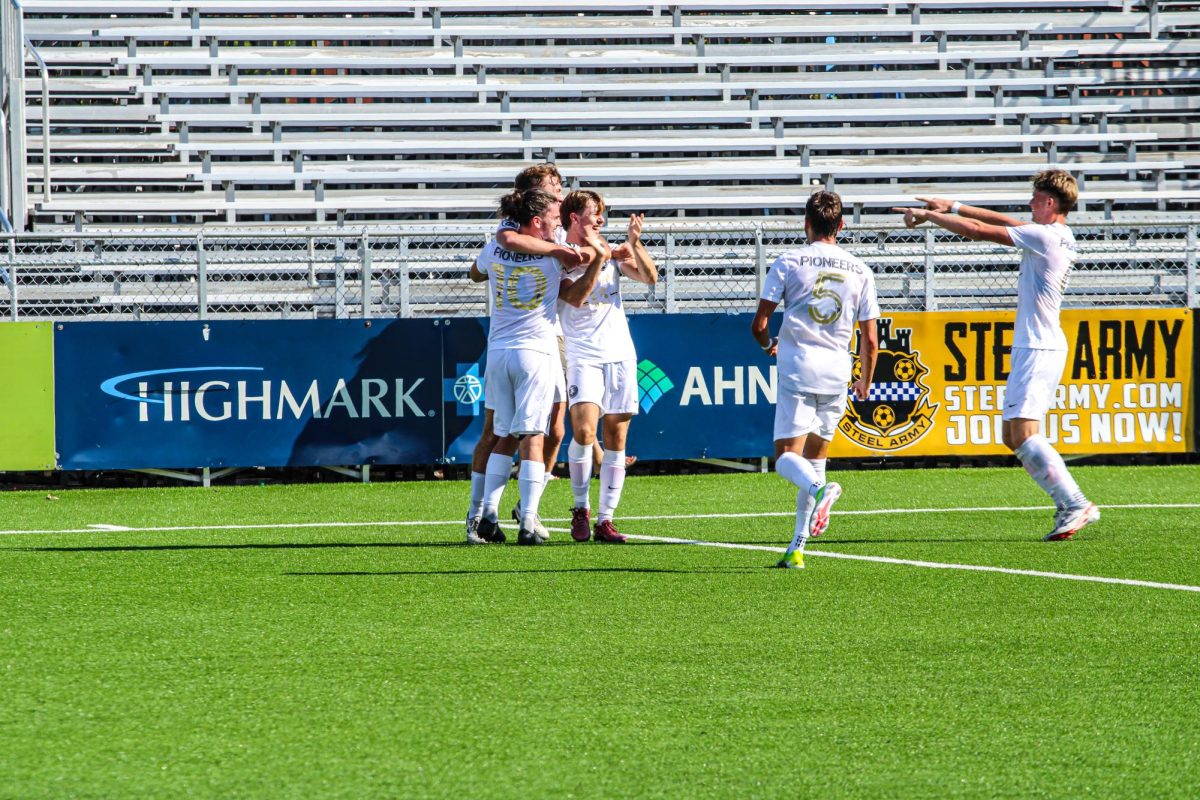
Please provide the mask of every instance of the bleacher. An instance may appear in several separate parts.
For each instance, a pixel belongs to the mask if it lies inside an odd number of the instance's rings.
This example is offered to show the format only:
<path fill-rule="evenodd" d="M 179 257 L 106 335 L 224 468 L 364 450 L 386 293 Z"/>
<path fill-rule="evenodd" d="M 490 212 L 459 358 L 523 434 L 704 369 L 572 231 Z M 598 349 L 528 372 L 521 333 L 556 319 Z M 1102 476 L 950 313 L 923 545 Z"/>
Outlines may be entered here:
<path fill-rule="evenodd" d="M 842 193 L 857 220 L 874 217 L 920 193 L 950 194 L 976 204 L 1018 209 L 1028 197 L 1028 175 L 1050 163 L 1071 171 L 1085 184 L 1081 214 L 1113 219 L 1200 209 L 1200 52 L 1198 3 L 1127 0 L 881 0 L 874 2 L 753 0 L 648 2 L 531 0 L 517 5 L 475 0 L 396 3 L 316 0 L 128 0 L 108 3 L 23 0 L 26 35 L 46 66 L 47 86 L 34 59 L 26 62 L 28 155 L 33 227 L 43 231 L 158 226 L 486 221 L 513 174 L 533 160 L 554 159 L 570 184 L 603 192 L 617 211 L 644 211 L 654 218 L 789 217 L 816 186 Z M 42 90 L 48 91 L 50 165 L 41 164 Z"/>

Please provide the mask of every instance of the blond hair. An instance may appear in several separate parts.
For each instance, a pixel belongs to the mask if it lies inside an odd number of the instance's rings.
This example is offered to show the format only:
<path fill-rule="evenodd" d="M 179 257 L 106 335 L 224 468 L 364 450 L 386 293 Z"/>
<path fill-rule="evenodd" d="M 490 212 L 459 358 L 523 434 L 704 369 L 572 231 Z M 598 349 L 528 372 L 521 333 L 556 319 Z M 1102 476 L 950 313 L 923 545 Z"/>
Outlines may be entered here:
<path fill-rule="evenodd" d="M 1039 172 L 1033 176 L 1032 183 L 1035 191 L 1041 191 L 1054 197 L 1057 201 L 1059 213 L 1066 214 L 1075 209 L 1078 196 L 1078 186 L 1074 177 L 1066 171 L 1057 169 L 1051 169 Z"/>

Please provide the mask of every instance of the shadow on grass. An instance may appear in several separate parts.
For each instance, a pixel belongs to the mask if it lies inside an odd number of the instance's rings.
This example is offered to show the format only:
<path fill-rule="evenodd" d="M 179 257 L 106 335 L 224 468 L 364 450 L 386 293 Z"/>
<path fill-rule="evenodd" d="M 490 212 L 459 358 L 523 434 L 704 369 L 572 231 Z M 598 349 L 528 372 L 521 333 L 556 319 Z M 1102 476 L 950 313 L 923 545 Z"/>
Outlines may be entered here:
<path fill-rule="evenodd" d="M 639 567 L 578 567 L 572 568 L 477 569 L 414 570 L 394 571 L 338 571 L 284 572 L 283 576 L 304 577 L 378 577 L 401 576 L 451 576 L 592 573 L 677 574 L 720 574 L 743 573 L 757 571 L 758 567 L 750 568 L 704 568 L 682 569 Z"/>
<path fill-rule="evenodd" d="M 250 550 L 360 548 L 437 548 L 493 550 L 496 545 L 469 545 L 463 541 L 448 542 L 351 542 L 197 544 L 99 546 L 63 546 L 0 548 L 0 551 L 17 552 L 51 552 L 70 553 L 139 552 L 217 550 Z M 540 547 L 602 547 L 606 549 L 622 549 L 614 545 L 591 545 L 566 541 L 551 541 Z M 638 542 L 620 546 L 625 548 L 634 547 L 665 546 L 673 544 L 668 542 Z"/>

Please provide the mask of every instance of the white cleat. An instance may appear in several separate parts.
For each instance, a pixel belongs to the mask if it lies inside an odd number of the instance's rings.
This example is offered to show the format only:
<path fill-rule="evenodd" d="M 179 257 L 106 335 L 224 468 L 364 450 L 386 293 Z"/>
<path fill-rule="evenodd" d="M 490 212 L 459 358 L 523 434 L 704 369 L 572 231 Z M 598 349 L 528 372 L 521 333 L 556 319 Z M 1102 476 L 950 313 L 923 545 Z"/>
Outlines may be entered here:
<path fill-rule="evenodd" d="M 820 536 L 828 527 L 831 508 L 841 495 L 843 491 L 839 483 L 831 482 L 821 487 L 814 499 L 814 507 L 809 520 L 809 530 L 812 537 Z"/>
<path fill-rule="evenodd" d="M 1079 531 L 1088 525 L 1099 520 L 1101 515 L 1098 507 L 1091 502 L 1086 505 L 1078 508 L 1062 510 L 1056 513 L 1054 530 L 1043 538 L 1043 541 L 1057 541 L 1070 539 Z"/>

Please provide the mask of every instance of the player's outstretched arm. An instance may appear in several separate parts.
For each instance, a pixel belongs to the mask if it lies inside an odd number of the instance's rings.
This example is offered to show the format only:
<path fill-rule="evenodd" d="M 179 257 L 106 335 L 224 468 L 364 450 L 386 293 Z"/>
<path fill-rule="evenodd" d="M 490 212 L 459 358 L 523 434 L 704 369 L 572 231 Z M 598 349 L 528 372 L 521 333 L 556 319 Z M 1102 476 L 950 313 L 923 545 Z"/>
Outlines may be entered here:
<path fill-rule="evenodd" d="M 658 267 L 641 241 L 642 228 L 644 223 L 644 215 L 634 214 L 629 217 L 628 236 L 626 243 L 614 250 L 614 257 L 618 260 L 622 273 L 631 279 L 649 285 L 656 284 L 658 277 Z M 625 253 L 627 257 L 622 258 L 618 257 L 618 251 Z"/>
<path fill-rule="evenodd" d="M 958 209 L 954 209 L 955 201 L 946 198 L 926 197 L 917 196 L 917 200 L 926 204 L 926 209 L 946 214 L 956 214 L 962 217 L 976 220 L 991 225 L 1010 227 L 1020 226 L 1027 223 L 1015 218 L 984 208 L 958 203 Z"/>
<path fill-rule="evenodd" d="M 948 213 L 936 211 L 926 208 L 907 208 L 893 207 L 892 211 L 903 214 L 906 227 L 914 228 L 925 222 L 931 222 L 947 230 L 973 240 L 982 240 L 1012 247 L 1013 242 L 1006 226 L 994 225 Z"/>
<path fill-rule="evenodd" d="M 506 229 L 498 232 L 496 236 L 497 243 L 506 250 L 533 255 L 550 256 L 558 260 L 567 268 L 572 268 L 584 262 L 582 257 L 572 248 L 552 242 L 548 242 L 534 236 L 526 234 L 522 234 L 514 230 Z"/>
<path fill-rule="evenodd" d="M 875 319 L 859 321 L 858 353 L 860 365 L 860 378 L 853 383 L 854 394 L 861 402 L 868 399 L 879 350 L 877 328 Z"/>
<path fill-rule="evenodd" d="M 751 333 L 759 347 L 769 356 L 777 356 L 778 346 L 778 337 L 771 337 L 769 331 L 769 321 L 779 304 L 768 300 L 760 300 L 758 308 L 751 324 Z"/>

